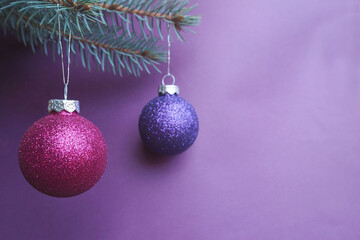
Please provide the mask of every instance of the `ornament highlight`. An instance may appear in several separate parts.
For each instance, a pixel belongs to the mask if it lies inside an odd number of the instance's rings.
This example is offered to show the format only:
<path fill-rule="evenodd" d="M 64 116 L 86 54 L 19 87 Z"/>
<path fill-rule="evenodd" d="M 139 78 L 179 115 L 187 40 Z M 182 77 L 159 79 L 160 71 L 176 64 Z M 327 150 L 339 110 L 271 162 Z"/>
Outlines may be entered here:
<path fill-rule="evenodd" d="M 139 129 L 140 135 L 146 147 L 150 150 L 158 154 L 165 155 L 173 155 L 181 153 L 188 149 L 194 142 L 198 134 L 199 124 L 197 114 L 191 104 L 179 96 L 179 88 L 175 85 L 164 85 L 164 84 L 159 87 L 159 96 L 151 100 L 143 109 L 139 119 Z"/>
<path fill-rule="evenodd" d="M 19 149 L 19 164 L 22 172 L 27 181 L 36 189 L 45 194 L 56 197 L 69 197 L 78 195 L 88 190 L 96 184 L 100 179 L 105 170 L 107 161 L 107 147 L 104 139 L 99 129 L 91 122 L 79 115 L 79 102 L 74 100 L 50 100 L 48 109 L 50 114 L 35 122 L 25 133 L 21 141 Z"/>

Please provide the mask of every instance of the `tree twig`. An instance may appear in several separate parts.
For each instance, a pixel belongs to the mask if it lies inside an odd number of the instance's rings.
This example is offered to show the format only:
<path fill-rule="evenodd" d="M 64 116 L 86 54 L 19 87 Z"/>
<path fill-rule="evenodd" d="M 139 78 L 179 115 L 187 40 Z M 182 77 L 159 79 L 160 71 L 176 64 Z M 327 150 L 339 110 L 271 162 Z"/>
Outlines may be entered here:
<path fill-rule="evenodd" d="M 180 15 L 161 14 L 161 13 L 145 11 L 146 10 L 131 9 L 122 5 L 112 4 L 93 4 L 93 5 L 81 3 L 80 4 L 76 3 L 75 3 L 71 0 L 45 0 L 51 3 L 58 4 L 58 3 L 66 7 L 72 7 L 77 10 L 89 10 L 93 7 L 91 6 L 97 5 L 112 11 L 116 11 L 125 13 L 134 14 L 145 17 L 152 17 L 161 19 L 165 19 L 169 21 L 173 22 L 174 25 L 180 32 L 181 28 L 181 24 L 184 20 L 184 16 Z"/>
<path fill-rule="evenodd" d="M 124 48 L 115 47 L 110 45 L 111 44 L 106 44 L 92 40 L 75 35 L 70 36 L 74 39 L 86 44 L 93 45 L 100 48 L 104 48 L 104 49 L 116 51 L 140 56 L 154 60 L 159 61 L 159 60 L 156 56 L 152 55 L 150 51 L 145 51 L 135 50 Z M 30 21 L 32 24 L 47 30 L 47 31 L 52 32 L 55 30 L 51 27 L 47 25 L 41 25 L 31 20 Z M 69 39 L 70 35 L 61 31 L 60 30 L 60 34 L 64 37 L 68 39 Z M 25 15 L 21 17 L 28 22 L 29 18 Z"/>

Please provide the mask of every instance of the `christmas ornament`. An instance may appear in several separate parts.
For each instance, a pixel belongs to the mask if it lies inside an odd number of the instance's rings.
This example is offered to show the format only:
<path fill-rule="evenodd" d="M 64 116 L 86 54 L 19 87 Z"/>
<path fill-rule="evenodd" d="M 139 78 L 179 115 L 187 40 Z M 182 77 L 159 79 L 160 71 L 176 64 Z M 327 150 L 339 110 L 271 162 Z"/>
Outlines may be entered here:
<path fill-rule="evenodd" d="M 63 53 L 61 40 L 60 21 L 60 14 L 58 14 L 59 43 L 62 67 L 62 72 L 64 87 L 64 100 L 54 99 L 49 101 L 48 106 L 49 115 L 42 118 L 33 124 L 25 133 L 20 143 L 19 152 L 19 164 L 22 172 L 27 181 L 36 189 L 45 194 L 56 197 L 68 197 L 80 194 L 88 190 L 98 182 L 104 172 L 107 161 L 107 149 L 105 141 L 99 129 L 92 123 L 79 115 L 80 111 L 79 101 L 75 100 L 67 100 L 69 79 L 71 40 L 71 31 L 68 38 L 67 80 L 65 79 Z"/>
<path fill-rule="evenodd" d="M 22 172 L 27 181 L 36 189 L 45 194 L 56 197 L 68 197 L 80 194 L 88 190 L 98 182 L 104 172 L 107 161 L 107 149 L 105 141 L 99 129 L 92 123 L 79 115 L 79 102 L 74 100 L 50 100 L 48 108 L 50 114 L 42 118 L 33 124 L 25 133 L 21 141 L 19 149 L 19 164 Z"/>
<path fill-rule="evenodd" d="M 179 87 L 175 85 L 175 77 L 170 72 L 170 52 L 171 42 L 169 25 L 168 27 L 168 73 L 162 78 L 162 85 L 159 86 L 159 96 L 151 100 L 143 109 L 139 119 L 139 129 L 140 135 L 146 147 L 156 153 L 166 155 L 172 155 L 181 153 L 188 149 L 194 142 L 198 133 L 199 126 L 197 114 L 191 104 L 179 96 Z M 171 77 L 173 81 L 171 85 L 165 85 L 165 80 L 167 77 Z"/>
<path fill-rule="evenodd" d="M 178 91 L 174 92 L 171 90 L 178 87 L 174 85 L 163 85 L 159 87 L 159 96 L 151 100 L 143 109 L 139 121 L 139 129 L 141 137 L 146 147 L 156 153 L 161 154 L 170 155 L 182 153 L 193 144 L 197 136 L 199 127 L 197 115 L 192 105 L 178 95 Z"/>

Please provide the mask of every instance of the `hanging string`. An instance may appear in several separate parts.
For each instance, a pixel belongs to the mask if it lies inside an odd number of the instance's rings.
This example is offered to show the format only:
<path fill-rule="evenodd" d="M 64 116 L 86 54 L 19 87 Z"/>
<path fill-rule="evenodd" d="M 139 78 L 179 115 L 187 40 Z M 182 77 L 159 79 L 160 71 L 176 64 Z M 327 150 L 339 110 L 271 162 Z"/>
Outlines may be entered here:
<path fill-rule="evenodd" d="M 167 38 L 168 43 L 167 60 L 168 65 L 167 70 L 167 74 L 163 76 L 162 81 L 162 85 L 165 85 L 165 80 L 167 77 L 171 77 L 172 79 L 172 85 L 176 84 L 175 83 L 175 76 L 170 72 L 171 60 L 171 37 L 170 30 L 171 32 L 170 23 L 169 21 L 167 24 L 168 37 Z M 170 16 L 171 18 L 171 13 Z"/>
<path fill-rule="evenodd" d="M 70 71 L 70 63 L 71 45 L 71 31 L 70 29 L 68 40 L 68 49 L 67 58 L 68 56 L 67 63 L 67 76 L 65 80 L 65 70 L 64 63 L 63 48 L 61 38 L 61 33 L 60 14 L 60 10 L 59 3 L 57 3 L 58 15 L 58 30 L 60 51 L 62 68 L 62 75 L 64 87 L 64 100 L 67 100 L 69 79 Z"/>
<path fill-rule="evenodd" d="M 168 41 L 168 51 L 167 55 L 168 67 L 167 75 L 171 75 L 170 71 L 171 59 L 171 42 L 170 29 L 170 25 L 168 22 L 168 39 L 167 37 Z"/>

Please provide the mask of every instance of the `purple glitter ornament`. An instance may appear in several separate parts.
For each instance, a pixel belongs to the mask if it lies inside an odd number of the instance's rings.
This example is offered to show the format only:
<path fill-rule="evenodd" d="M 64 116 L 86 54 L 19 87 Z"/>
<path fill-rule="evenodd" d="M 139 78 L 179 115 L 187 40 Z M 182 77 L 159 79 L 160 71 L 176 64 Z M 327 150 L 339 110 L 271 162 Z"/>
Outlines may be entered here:
<path fill-rule="evenodd" d="M 199 126 L 197 114 L 191 104 L 182 98 L 178 96 L 178 88 L 174 85 L 163 85 L 159 87 L 159 96 L 151 100 L 143 109 L 139 121 L 139 129 L 142 140 L 147 148 L 156 153 L 164 155 L 172 155 L 181 153 L 188 149 L 194 142 L 198 133 Z"/>
<path fill-rule="evenodd" d="M 49 103 L 49 115 L 42 118 L 33 124 L 25 133 L 21 141 L 19 149 L 19 164 L 22 172 L 27 181 L 36 189 L 45 194 L 56 197 L 68 197 L 80 194 L 88 190 L 98 182 L 104 172 L 107 161 L 107 147 L 104 139 L 99 129 L 92 123 L 78 114 L 79 110 L 78 105 L 76 107 L 73 103 L 78 101 L 66 100 L 51 100 Z M 60 103 L 62 106 L 56 105 Z"/>

